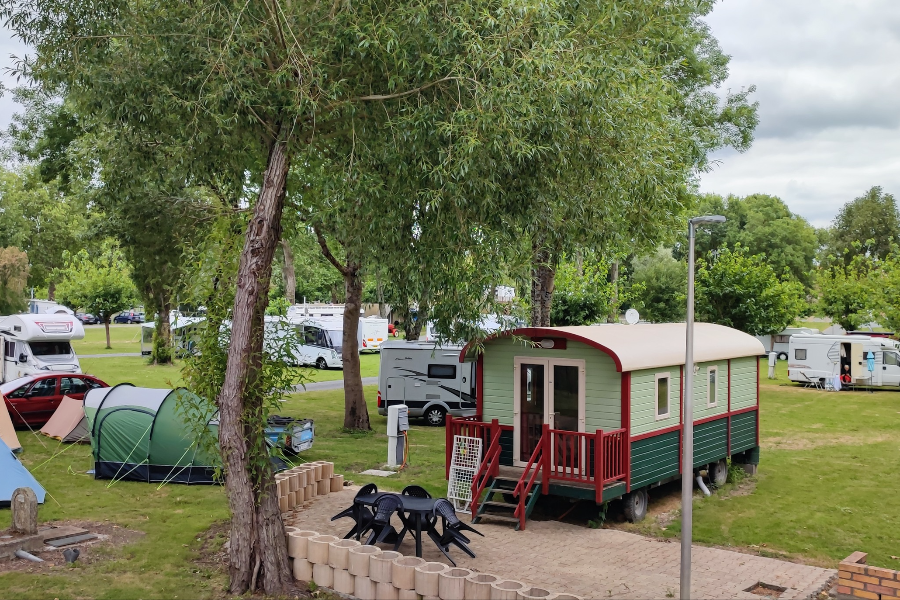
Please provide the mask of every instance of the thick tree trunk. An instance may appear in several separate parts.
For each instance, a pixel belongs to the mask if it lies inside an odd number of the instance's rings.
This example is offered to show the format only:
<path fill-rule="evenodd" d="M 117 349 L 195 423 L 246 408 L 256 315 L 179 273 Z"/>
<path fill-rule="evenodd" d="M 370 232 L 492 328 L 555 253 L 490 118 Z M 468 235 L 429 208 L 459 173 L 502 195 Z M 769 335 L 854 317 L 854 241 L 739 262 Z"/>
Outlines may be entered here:
<path fill-rule="evenodd" d="M 285 296 L 289 305 L 295 304 L 296 292 L 296 278 L 292 251 L 288 240 L 282 238 L 281 243 L 283 251 L 284 259 L 282 272 L 285 286 Z"/>
<path fill-rule="evenodd" d="M 240 595 L 260 587 L 269 595 L 282 595 L 291 581 L 283 525 L 276 498 L 276 492 L 262 432 L 263 428 L 261 398 L 253 393 L 253 387 L 261 368 L 264 318 L 274 254 L 281 237 L 281 223 L 289 161 L 285 142 L 287 128 L 283 128 L 279 137 L 271 146 L 261 189 L 248 226 L 239 264 L 230 343 L 224 381 L 218 400 L 220 413 L 219 440 L 226 470 L 226 484 L 232 517 L 229 554 L 230 594 Z"/>
<path fill-rule="evenodd" d="M 155 334 L 157 338 L 153 343 L 152 356 L 154 364 L 167 364 L 172 363 L 171 324 L 169 315 L 171 308 L 171 301 L 163 299 L 158 302 L 158 316 L 156 326 Z"/>
<path fill-rule="evenodd" d="M 607 323 L 616 323 L 619 321 L 618 308 L 619 302 L 618 297 L 619 261 L 615 260 L 611 263 L 608 278 L 609 281 L 612 285 L 612 293 L 610 298 L 609 311 L 607 319 Z"/>
<path fill-rule="evenodd" d="M 50 281 L 48 285 L 48 300 L 54 301 L 55 299 L 55 291 L 56 285 L 54 281 Z"/>
<path fill-rule="evenodd" d="M 544 248 L 535 246 L 533 254 L 531 296 L 531 327 L 549 327 L 553 292 L 555 283 L 555 271 L 550 252 Z"/>
<path fill-rule="evenodd" d="M 363 282 L 359 275 L 360 265 L 348 259 L 344 274 L 345 288 L 345 305 L 343 317 L 343 333 L 342 350 L 345 405 L 344 428 L 351 430 L 371 430 L 362 384 L 359 352 L 358 335 L 363 287 Z"/>

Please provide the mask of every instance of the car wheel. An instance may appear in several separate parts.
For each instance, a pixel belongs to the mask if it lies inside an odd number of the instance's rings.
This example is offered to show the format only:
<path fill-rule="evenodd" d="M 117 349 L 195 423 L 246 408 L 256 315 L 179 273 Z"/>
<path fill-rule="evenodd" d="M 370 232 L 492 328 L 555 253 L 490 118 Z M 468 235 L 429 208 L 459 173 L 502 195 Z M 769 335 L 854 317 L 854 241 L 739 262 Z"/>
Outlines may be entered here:
<path fill-rule="evenodd" d="M 327 369 L 328 366 L 326 361 L 323 357 L 319 357 L 316 361 L 316 364 L 315 362 L 317 368 L 323 370 Z"/>
<path fill-rule="evenodd" d="M 777 359 L 780 360 L 787 360 L 788 358 L 788 354 L 785 352 L 780 352 L 779 354 L 778 352 Z"/>
<path fill-rule="evenodd" d="M 636 523 L 641 521 L 646 517 L 649 499 L 646 489 L 639 489 L 626 494 L 623 499 L 624 503 L 624 514 L 627 520 L 632 523 Z"/>
<path fill-rule="evenodd" d="M 714 487 L 720 488 L 726 484 L 728 473 L 728 465 L 726 459 L 721 459 L 720 461 L 708 464 L 708 476 Z"/>
<path fill-rule="evenodd" d="M 441 406 L 432 406 L 427 409 L 423 416 L 429 426 L 443 426 L 445 421 L 446 412 Z"/>

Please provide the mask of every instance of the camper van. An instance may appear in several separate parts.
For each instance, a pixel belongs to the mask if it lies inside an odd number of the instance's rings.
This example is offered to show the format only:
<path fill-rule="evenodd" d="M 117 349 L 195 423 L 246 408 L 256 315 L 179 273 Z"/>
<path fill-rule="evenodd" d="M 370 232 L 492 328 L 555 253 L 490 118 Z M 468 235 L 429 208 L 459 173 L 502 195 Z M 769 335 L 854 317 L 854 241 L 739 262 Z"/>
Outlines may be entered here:
<path fill-rule="evenodd" d="M 74 311 L 67 307 L 59 304 L 54 301 L 50 300 L 30 299 L 28 309 L 29 314 L 64 314 L 73 315 Z"/>
<path fill-rule="evenodd" d="M 32 374 L 44 374 L 48 372 L 81 373 L 80 363 L 71 345 L 70 341 L 84 338 L 83 324 L 76 317 L 66 314 L 23 314 L 9 316 L 0 318 L 0 337 L 3 343 L 3 359 L 0 379 L 5 382 Z"/>
<path fill-rule="evenodd" d="M 462 345 L 449 345 L 437 346 L 435 342 L 398 340 L 385 342 L 381 348 L 381 355 L 377 406 L 379 414 L 386 416 L 389 405 L 404 404 L 409 407 L 409 416 L 424 418 L 429 425 L 442 426 L 447 414 L 457 417 L 474 415 L 476 410 L 475 397 L 475 363 L 460 364 L 459 359 Z"/>
<path fill-rule="evenodd" d="M 763 345 L 767 352 L 775 352 L 778 360 L 788 360 L 790 339 L 792 335 L 817 335 L 821 333 L 819 330 L 813 328 L 799 327 L 788 327 L 781 332 L 776 334 L 755 336 Z"/>
<path fill-rule="evenodd" d="M 878 336 L 801 334 L 791 336 L 789 346 L 789 358 L 788 371 L 790 380 L 799 383 L 826 382 L 846 372 L 850 375 L 852 385 L 883 386 L 900 386 L 900 346 L 896 341 Z M 874 370 L 870 371 L 868 363 L 869 353 L 872 353 Z"/>
<path fill-rule="evenodd" d="M 302 343 L 295 347 L 294 353 L 299 365 L 313 365 L 320 369 L 343 367 L 342 357 L 343 325 L 342 317 L 334 318 L 307 318 L 296 316 L 287 320 L 298 332 Z"/>
<path fill-rule="evenodd" d="M 360 352 L 367 351 L 380 352 L 382 344 L 388 340 L 388 320 L 373 316 L 369 317 L 361 318 L 359 322 L 360 342 L 359 346 Z"/>

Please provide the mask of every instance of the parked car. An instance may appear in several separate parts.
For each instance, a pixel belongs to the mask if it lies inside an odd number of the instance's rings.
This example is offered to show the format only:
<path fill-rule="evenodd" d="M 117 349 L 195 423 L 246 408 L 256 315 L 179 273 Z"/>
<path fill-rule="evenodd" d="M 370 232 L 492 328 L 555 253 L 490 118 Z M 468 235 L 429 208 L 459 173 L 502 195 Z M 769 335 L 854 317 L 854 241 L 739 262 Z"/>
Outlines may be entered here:
<path fill-rule="evenodd" d="M 96 388 L 109 387 L 105 382 L 93 376 L 81 374 L 52 374 L 48 375 L 32 375 L 16 379 L 0 385 L 0 391 L 14 425 L 43 425 L 54 413 L 65 395 L 80 401 L 88 390 Z"/>
<path fill-rule="evenodd" d="M 92 314 L 88 313 L 78 312 L 75 315 L 83 324 L 88 325 L 92 325 L 101 323 L 100 319 Z"/>
<path fill-rule="evenodd" d="M 131 311 L 126 311 L 121 313 L 114 317 L 113 322 L 119 324 L 125 323 L 127 324 L 140 323 L 144 323 L 144 313 L 142 313 Z"/>

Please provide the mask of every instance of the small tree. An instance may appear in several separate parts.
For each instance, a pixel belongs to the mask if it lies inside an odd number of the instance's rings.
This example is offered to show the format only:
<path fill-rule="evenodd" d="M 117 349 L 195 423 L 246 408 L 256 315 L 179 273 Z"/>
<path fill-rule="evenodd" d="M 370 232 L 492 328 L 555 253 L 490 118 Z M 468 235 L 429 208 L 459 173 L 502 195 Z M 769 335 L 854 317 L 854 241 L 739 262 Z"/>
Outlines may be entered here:
<path fill-rule="evenodd" d="M 27 282 L 29 271 L 28 255 L 14 246 L 0 249 L 0 314 L 10 314 L 23 310 L 25 303 L 24 290 Z"/>
<path fill-rule="evenodd" d="M 130 277 L 130 267 L 121 250 L 117 245 L 108 242 L 103 245 L 101 255 L 93 259 L 84 249 L 73 256 L 67 256 L 66 266 L 61 273 L 62 278 L 57 289 L 58 298 L 63 303 L 93 313 L 102 319 L 106 330 L 107 349 L 111 349 L 109 327 L 112 315 L 130 307 L 136 298 L 136 292 Z"/>
<path fill-rule="evenodd" d="M 685 298 L 687 278 L 686 263 L 673 259 L 672 252 L 667 248 L 660 248 L 656 254 L 638 259 L 634 263 L 633 282 L 643 287 L 635 297 L 634 304 L 644 318 L 652 322 L 674 322 L 683 321 L 685 317 Z"/>
<path fill-rule="evenodd" d="M 701 258 L 696 277 L 696 308 L 697 320 L 729 326 L 753 335 L 765 335 L 777 333 L 793 323 L 805 308 L 802 284 L 793 280 L 781 280 L 767 261 L 764 255 L 750 255 L 746 248 L 738 247 L 733 250 L 725 248 L 721 250 L 717 259 L 711 263 Z"/>

